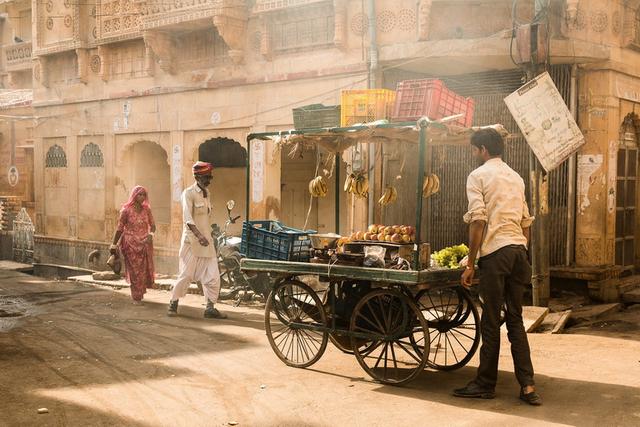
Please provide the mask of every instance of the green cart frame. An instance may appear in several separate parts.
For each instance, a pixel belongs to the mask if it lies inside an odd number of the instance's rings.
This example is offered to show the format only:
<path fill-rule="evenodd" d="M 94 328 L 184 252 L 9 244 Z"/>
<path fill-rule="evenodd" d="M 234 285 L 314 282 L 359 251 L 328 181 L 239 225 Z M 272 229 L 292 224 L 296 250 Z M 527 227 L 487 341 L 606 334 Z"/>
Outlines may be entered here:
<path fill-rule="evenodd" d="M 417 251 L 421 243 L 418 231 L 414 257 L 414 269 L 408 271 L 362 267 L 248 259 L 242 261 L 243 272 L 268 273 L 275 282 L 265 307 L 265 328 L 272 349 L 286 365 L 302 368 L 309 367 L 320 359 L 330 341 L 341 351 L 354 355 L 361 366 L 372 378 L 385 384 L 401 385 L 409 382 L 427 367 L 440 370 L 453 370 L 466 365 L 476 352 L 480 340 L 479 313 L 469 292 L 459 285 L 461 270 L 420 269 Z M 472 131 L 422 119 L 416 123 L 407 123 L 284 132 L 289 135 L 297 135 L 336 145 L 363 137 L 370 141 L 376 138 L 380 140 L 402 139 L 417 141 L 419 155 L 417 191 L 416 230 L 421 230 L 423 205 L 422 190 L 427 140 L 431 143 L 465 144 Z M 248 135 L 247 140 L 250 157 L 252 140 L 283 136 L 282 131 Z M 339 162 L 336 160 L 336 232 L 339 232 Z M 247 221 L 249 217 L 250 178 L 247 182 Z M 319 286 L 322 281 L 329 286 Z"/>

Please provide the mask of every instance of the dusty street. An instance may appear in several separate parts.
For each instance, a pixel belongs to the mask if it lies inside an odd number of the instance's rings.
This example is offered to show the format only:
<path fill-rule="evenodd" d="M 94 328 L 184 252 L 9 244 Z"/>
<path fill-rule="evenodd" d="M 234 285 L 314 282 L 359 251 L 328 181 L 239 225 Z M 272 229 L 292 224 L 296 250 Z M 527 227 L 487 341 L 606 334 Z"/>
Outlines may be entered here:
<path fill-rule="evenodd" d="M 451 373 L 427 371 L 407 388 L 382 386 L 366 379 L 354 358 L 329 347 L 322 360 L 307 371 L 285 367 L 273 354 L 264 335 L 261 311 L 255 309 L 221 306 L 231 317 L 226 321 L 207 321 L 202 318 L 201 297 L 190 295 L 181 302 L 181 317 L 169 319 L 165 316 L 167 292 L 151 291 L 144 307 L 132 306 L 127 293 L 66 282 L 52 282 L 19 273 L 0 270 L 0 299 L 10 299 L 30 315 L 23 317 L 4 317 L 0 331 L 0 426 L 39 425 L 223 426 L 236 421 L 240 426 L 427 425 L 538 425 L 549 424 L 614 426 L 640 424 L 640 335 L 637 330 L 610 336 L 574 334 L 556 335 L 530 335 L 538 385 L 546 404 L 541 408 L 528 407 L 519 402 L 507 345 L 503 352 L 498 397 L 491 401 L 458 400 L 450 396 L 451 390 L 472 378 L 478 357 L 467 367 Z M 37 408 L 48 408 L 48 414 L 37 414 Z"/>

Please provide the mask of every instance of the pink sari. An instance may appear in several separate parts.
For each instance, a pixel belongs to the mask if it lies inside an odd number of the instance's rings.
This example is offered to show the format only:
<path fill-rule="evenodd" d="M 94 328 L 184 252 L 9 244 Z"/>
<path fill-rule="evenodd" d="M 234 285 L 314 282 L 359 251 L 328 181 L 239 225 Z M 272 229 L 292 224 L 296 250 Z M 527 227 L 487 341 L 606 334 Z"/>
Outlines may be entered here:
<path fill-rule="evenodd" d="M 146 192 L 145 188 L 137 185 L 132 191 L 130 198 L 122 207 L 117 230 L 123 232 L 119 243 L 119 247 L 124 259 L 126 274 L 126 279 L 129 284 L 133 300 L 140 301 L 148 288 L 153 287 L 155 276 L 153 258 L 153 244 L 145 241 L 154 223 L 154 221 L 147 197 L 143 203 L 141 211 L 137 212 L 135 206 L 135 198 L 142 191 Z"/>

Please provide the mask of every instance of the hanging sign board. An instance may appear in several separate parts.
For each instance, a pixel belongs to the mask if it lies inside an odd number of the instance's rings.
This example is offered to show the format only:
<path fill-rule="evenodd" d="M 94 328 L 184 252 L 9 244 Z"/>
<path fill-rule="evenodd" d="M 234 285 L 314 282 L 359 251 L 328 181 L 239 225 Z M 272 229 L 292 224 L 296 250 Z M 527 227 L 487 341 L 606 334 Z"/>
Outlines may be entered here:
<path fill-rule="evenodd" d="M 563 99 L 549 75 L 546 71 L 505 98 L 505 102 L 530 147 L 545 170 L 549 172 L 556 168 L 575 152 L 585 143 L 585 139 Z"/>

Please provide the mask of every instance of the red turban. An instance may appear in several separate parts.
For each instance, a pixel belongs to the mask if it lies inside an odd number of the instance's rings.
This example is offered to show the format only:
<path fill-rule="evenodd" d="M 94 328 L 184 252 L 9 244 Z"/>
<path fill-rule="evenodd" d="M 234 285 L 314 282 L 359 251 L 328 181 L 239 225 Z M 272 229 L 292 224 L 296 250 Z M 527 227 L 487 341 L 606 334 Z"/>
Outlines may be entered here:
<path fill-rule="evenodd" d="M 205 175 L 210 174 L 213 169 L 212 165 L 211 164 L 206 162 L 198 161 L 193 165 L 192 170 L 194 175 Z"/>

